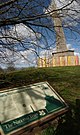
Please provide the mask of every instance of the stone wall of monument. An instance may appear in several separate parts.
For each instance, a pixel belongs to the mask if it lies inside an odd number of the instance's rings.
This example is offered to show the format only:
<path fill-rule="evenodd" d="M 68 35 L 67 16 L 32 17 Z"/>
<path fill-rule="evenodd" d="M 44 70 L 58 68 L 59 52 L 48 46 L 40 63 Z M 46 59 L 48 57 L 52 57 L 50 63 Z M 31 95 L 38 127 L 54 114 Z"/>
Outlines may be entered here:
<path fill-rule="evenodd" d="M 45 58 L 47 57 L 43 58 L 39 58 L 38 61 L 38 67 L 49 67 L 62 66 L 73 66 L 80 65 L 80 56 L 64 56 L 62 57 L 57 57 Z"/>
<path fill-rule="evenodd" d="M 66 51 L 65 51 L 53 53 L 51 54 L 55 57 L 59 57 L 68 56 L 74 56 L 74 50 L 68 50 Z"/>

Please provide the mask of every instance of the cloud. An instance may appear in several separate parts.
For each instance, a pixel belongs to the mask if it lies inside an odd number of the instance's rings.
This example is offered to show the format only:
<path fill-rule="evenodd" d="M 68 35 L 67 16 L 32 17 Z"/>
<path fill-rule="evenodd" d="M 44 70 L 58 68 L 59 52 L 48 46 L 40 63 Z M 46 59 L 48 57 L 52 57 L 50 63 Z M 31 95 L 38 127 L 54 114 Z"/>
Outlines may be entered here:
<path fill-rule="evenodd" d="M 52 48 L 52 47 L 48 50 L 43 50 L 40 52 L 40 56 L 41 58 L 44 57 L 51 57 L 53 52 L 56 52 L 56 48 Z"/>
<path fill-rule="evenodd" d="M 21 23 L 22 24 L 18 24 L 13 27 L 12 27 L 8 30 L 6 31 L 8 32 L 3 31 L 3 34 L 7 36 L 16 37 L 17 37 L 18 41 L 20 38 L 21 40 L 24 45 L 24 48 L 23 45 L 22 47 L 20 43 L 19 45 L 16 39 L 16 41 L 12 39 L 8 39 L 8 41 L 12 43 L 12 42 L 14 42 L 13 47 L 8 49 L 9 46 L 6 44 L 6 48 L 4 47 L 2 46 L 4 45 L 0 45 L 0 53 L 1 57 L 0 59 L 0 63 L 4 63 L 6 65 L 8 62 L 13 61 L 15 65 L 20 67 L 21 66 L 27 66 L 36 64 L 36 57 L 34 51 L 35 53 L 35 49 L 32 48 L 35 47 L 33 48 L 37 47 L 37 45 L 36 36 L 38 39 L 41 38 L 41 34 L 39 33 L 35 33 L 29 28 L 23 24 Z M 6 43 L 6 41 L 4 37 L 3 41 Z M 3 50 L 4 53 L 3 54 L 1 50 Z M 3 58 L 5 58 L 5 62 L 4 60 Z"/>
<path fill-rule="evenodd" d="M 14 64 L 17 66 L 15 67 L 24 67 L 35 66 L 37 61 L 36 60 L 35 54 L 34 54 L 32 49 L 29 50 L 21 51 L 20 51 L 16 57 L 17 60 L 16 60 Z"/>
<path fill-rule="evenodd" d="M 17 24 L 13 26 L 12 26 L 8 29 L 7 27 L 6 30 L 2 28 L 2 35 L 0 32 L 0 38 L 3 38 L 1 39 L 3 43 L 7 44 L 7 43 L 11 44 L 10 43 L 17 45 L 15 44 L 20 43 L 22 42 L 22 43 L 26 41 L 26 42 L 30 42 L 33 41 L 37 43 L 37 39 L 40 39 L 41 38 L 41 34 L 37 32 L 32 32 L 34 31 L 22 23 L 18 24 Z"/>
<path fill-rule="evenodd" d="M 70 50 L 74 50 L 74 55 L 76 55 L 80 56 L 79 49 L 77 48 L 73 48 L 71 44 L 67 44 L 67 48 Z"/>
<path fill-rule="evenodd" d="M 18 37 L 22 39 L 27 39 L 28 40 L 29 39 L 30 41 L 34 41 L 37 39 L 35 38 L 40 39 L 41 38 L 41 34 L 37 32 L 35 32 L 31 29 L 22 23 L 18 24 L 17 24 L 13 27 L 12 31 L 13 35 Z"/>
<path fill-rule="evenodd" d="M 36 66 L 36 61 L 37 63 L 36 57 L 34 52 L 35 50 L 31 48 L 28 50 L 21 51 L 15 52 L 13 52 L 8 49 L 5 50 L 3 54 L 1 54 L 4 58 L 6 56 L 5 62 L 4 59 L 0 59 L 1 66 L 5 66 L 6 68 L 7 64 L 8 64 L 12 62 L 13 62 L 16 67 L 23 67 Z"/>
<path fill-rule="evenodd" d="M 67 44 L 67 48 L 70 50 L 74 50 L 74 49 L 71 44 Z"/>
<path fill-rule="evenodd" d="M 76 56 L 80 56 L 80 53 L 76 52 L 74 52 L 75 57 Z"/>
<path fill-rule="evenodd" d="M 20 24 L 16 24 L 13 28 L 12 31 L 15 36 L 17 32 L 17 36 L 23 38 L 30 38 L 28 39 L 32 38 L 32 40 L 35 36 L 35 33 L 28 27 L 25 25 L 21 23 Z"/>

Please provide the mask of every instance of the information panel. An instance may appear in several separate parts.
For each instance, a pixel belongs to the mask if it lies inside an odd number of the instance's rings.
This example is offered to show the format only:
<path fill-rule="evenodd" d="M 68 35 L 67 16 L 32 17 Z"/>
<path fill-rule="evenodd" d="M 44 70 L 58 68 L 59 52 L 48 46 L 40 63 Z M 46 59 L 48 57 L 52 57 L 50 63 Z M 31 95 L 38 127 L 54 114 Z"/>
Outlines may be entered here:
<path fill-rule="evenodd" d="M 2 130 L 4 135 L 13 133 L 18 130 L 25 127 L 26 125 L 26 128 L 30 125 L 34 124 L 40 121 L 43 122 L 44 119 L 45 121 L 47 117 L 48 118 L 48 120 L 51 115 L 53 116 L 54 114 L 58 115 L 59 112 L 62 112 L 68 108 L 67 104 L 64 101 L 56 92 L 48 83 L 49 82 L 42 82 L 27 86 L 26 86 L 10 89 L 0 92 L 0 126 Z M 26 129 L 29 130 L 29 129 L 30 128 Z"/>

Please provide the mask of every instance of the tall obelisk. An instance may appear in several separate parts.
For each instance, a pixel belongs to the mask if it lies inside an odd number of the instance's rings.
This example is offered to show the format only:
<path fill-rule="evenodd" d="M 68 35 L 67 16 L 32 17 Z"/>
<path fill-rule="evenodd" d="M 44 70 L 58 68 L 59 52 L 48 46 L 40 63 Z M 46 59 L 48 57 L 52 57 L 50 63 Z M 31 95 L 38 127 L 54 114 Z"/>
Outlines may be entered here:
<path fill-rule="evenodd" d="M 55 2 L 53 1 L 51 6 L 52 10 L 54 10 L 53 14 L 52 15 L 53 20 L 54 24 L 54 27 L 56 35 L 56 53 L 54 53 L 52 54 L 56 57 L 57 56 L 73 56 L 74 55 L 74 51 L 72 50 L 68 50 L 66 43 L 66 41 L 63 29 L 62 24 L 61 17 L 60 19 L 59 11 L 57 9 Z"/>

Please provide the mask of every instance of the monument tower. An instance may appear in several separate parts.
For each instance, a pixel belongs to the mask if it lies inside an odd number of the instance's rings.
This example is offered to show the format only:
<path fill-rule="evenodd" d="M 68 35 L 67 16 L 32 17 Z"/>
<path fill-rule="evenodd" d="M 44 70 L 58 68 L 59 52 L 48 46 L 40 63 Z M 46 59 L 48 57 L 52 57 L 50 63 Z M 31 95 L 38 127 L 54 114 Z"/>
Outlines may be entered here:
<path fill-rule="evenodd" d="M 57 11 L 57 8 L 55 2 L 53 2 L 51 6 L 52 10 L 54 10 L 54 14 L 52 15 L 54 23 L 54 27 L 56 35 L 56 52 L 51 54 L 55 57 L 60 56 L 74 56 L 74 50 L 68 50 L 67 45 L 66 47 L 66 42 L 64 32 L 62 27 L 62 23 L 61 19 L 59 15 L 59 11 Z"/>

